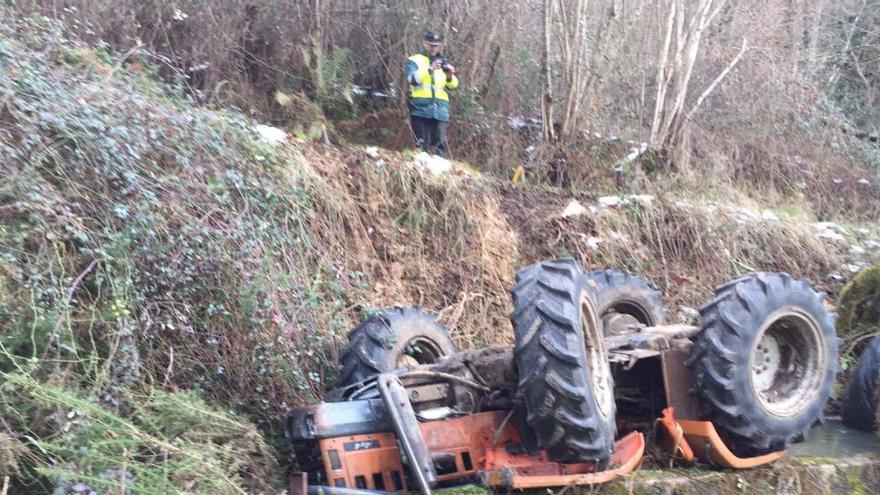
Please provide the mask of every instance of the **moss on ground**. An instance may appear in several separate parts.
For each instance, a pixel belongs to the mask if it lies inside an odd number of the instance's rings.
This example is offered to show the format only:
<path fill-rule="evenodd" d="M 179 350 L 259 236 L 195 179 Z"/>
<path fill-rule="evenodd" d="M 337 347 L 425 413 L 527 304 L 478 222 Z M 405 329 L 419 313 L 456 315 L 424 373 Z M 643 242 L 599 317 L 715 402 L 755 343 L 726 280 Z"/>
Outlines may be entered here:
<path fill-rule="evenodd" d="M 837 323 L 838 334 L 846 340 L 851 341 L 860 336 L 880 331 L 880 265 L 876 265 L 860 271 L 840 292 L 837 304 L 839 317 Z"/>

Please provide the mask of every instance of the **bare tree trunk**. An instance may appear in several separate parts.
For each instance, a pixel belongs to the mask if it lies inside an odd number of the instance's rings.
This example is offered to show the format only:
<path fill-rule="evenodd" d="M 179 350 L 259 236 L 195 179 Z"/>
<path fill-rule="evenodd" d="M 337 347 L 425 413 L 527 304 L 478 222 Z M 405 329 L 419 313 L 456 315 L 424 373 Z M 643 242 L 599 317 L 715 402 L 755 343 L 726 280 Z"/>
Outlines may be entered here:
<path fill-rule="evenodd" d="M 542 127 L 544 140 L 548 142 L 552 142 L 556 140 L 554 111 L 553 81 L 550 56 L 551 52 L 551 33 L 553 18 L 553 6 L 554 0 L 544 0 L 543 5 L 543 35 L 542 58 L 543 86 L 542 109 Z"/>
<path fill-rule="evenodd" d="M 311 98 L 317 98 L 325 89 L 325 82 L 323 78 L 323 65 L 325 57 L 323 50 L 324 46 L 326 11 L 325 0 L 307 0 L 307 31 L 303 39 L 303 43 L 301 48 L 302 66 L 306 92 Z"/>
<path fill-rule="evenodd" d="M 669 0 L 665 4 L 668 9 L 664 39 L 658 58 L 656 79 L 657 93 L 649 141 L 652 146 L 661 146 L 670 151 L 681 143 L 679 139 L 682 128 L 693 115 L 705 99 L 739 61 L 746 49 L 745 40 L 741 51 L 721 74 L 708 86 L 692 109 L 686 116 L 684 110 L 691 84 L 691 80 L 699 53 L 704 32 L 719 13 L 728 0 L 697 0 L 689 5 L 687 0 Z M 669 64 L 669 56 L 674 46 L 673 64 Z"/>
<path fill-rule="evenodd" d="M 658 58 L 657 69 L 655 84 L 657 91 L 655 102 L 655 106 L 650 133 L 649 142 L 651 146 L 655 146 L 659 144 L 658 139 L 662 117 L 665 111 L 666 95 L 672 70 L 669 66 L 669 55 L 677 10 L 678 0 L 669 0 L 667 4 L 669 9 L 668 13 L 665 33 L 664 38 Z"/>

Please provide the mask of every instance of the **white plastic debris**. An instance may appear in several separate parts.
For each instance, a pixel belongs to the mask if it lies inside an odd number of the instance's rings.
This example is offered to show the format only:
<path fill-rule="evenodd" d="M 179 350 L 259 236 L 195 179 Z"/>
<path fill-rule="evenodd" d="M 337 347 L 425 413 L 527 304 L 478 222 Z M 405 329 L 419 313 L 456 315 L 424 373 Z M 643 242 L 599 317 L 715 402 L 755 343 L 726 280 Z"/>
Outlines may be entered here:
<path fill-rule="evenodd" d="M 366 148 L 366 152 L 369 157 L 375 160 L 380 158 L 378 147 L 374 146 L 370 146 Z"/>
<path fill-rule="evenodd" d="M 831 230 L 825 230 L 823 231 L 819 231 L 816 235 L 817 237 L 837 242 L 846 240 L 844 236 L 838 233 Z"/>
<path fill-rule="evenodd" d="M 586 238 L 585 242 L 588 248 L 593 251 L 599 251 L 599 245 L 603 240 L 597 237 L 591 236 Z"/>
<path fill-rule="evenodd" d="M 276 127 L 259 124 L 255 128 L 261 139 L 268 144 L 273 145 L 279 145 L 285 142 L 289 135 L 284 131 Z"/>
<path fill-rule="evenodd" d="M 600 206 L 607 208 L 615 207 L 619 205 L 622 199 L 618 196 L 604 196 L 597 199 Z"/>
<path fill-rule="evenodd" d="M 866 236 L 870 235 L 871 231 L 865 228 L 861 227 L 855 229 L 856 232 L 861 235 Z"/>
<path fill-rule="evenodd" d="M 841 184 L 843 181 L 843 180 L 838 178 L 834 178 L 833 180 L 832 178 L 832 182 L 837 185 Z"/>
<path fill-rule="evenodd" d="M 865 185 L 869 185 L 871 184 L 870 181 L 864 178 L 860 178 L 857 182 L 860 184 Z"/>
<path fill-rule="evenodd" d="M 757 222 L 763 218 L 755 212 L 751 210 L 744 208 L 725 208 L 730 215 L 733 219 L 740 223 L 750 223 Z"/>
<path fill-rule="evenodd" d="M 858 264 L 850 263 L 846 263 L 841 266 L 842 270 L 843 269 L 850 272 L 851 273 L 858 273 L 861 269 L 863 267 Z"/>
<path fill-rule="evenodd" d="M 506 119 L 508 120 L 508 124 L 511 128 L 516 129 L 520 129 L 526 126 L 526 121 L 522 117 L 516 116 L 510 116 Z"/>
<path fill-rule="evenodd" d="M 856 255 L 861 255 L 865 254 L 866 250 L 863 248 L 857 245 L 851 245 L 849 251 L 851 254 Z"/>
<path fill-rule="evenodd" d="M 184 12 L 179 9 L 175 9 L 173 15 L 172 14 L 172 19 L 176 21 L 182 21 L 188 18 L 189 16 Z"/>
<path fill-rule="evenodd" d="M 430 155 L 425 152 L 421 152 L 415 156 L 414 160 L 416 164 L 427 170 L 436 176 L 449 172 L 452 168 L 452 162 L 436 155 Z"/>
<path fill-rule="evenodd" d="M 568 204 L 562 213 L 562 217 L 566 218 L 571 217 L 583 215 L 587 210 L 578 200 L 572 199 Z"/>
<path fill-rule="evenodd" d="M 766 210 L 762 212 L 762 219 L 766 221 L 778 221 L 780 220 L 778 216 L 774 212 L 767 210 Z"/>
<path fill-rule="evenodd" d="M 847 230 L 843 227 L 833 222 L 814 222 L 813 225 L 814 229 L 818 231 L 833 231 L 842 234 L 848 234 Z"/>

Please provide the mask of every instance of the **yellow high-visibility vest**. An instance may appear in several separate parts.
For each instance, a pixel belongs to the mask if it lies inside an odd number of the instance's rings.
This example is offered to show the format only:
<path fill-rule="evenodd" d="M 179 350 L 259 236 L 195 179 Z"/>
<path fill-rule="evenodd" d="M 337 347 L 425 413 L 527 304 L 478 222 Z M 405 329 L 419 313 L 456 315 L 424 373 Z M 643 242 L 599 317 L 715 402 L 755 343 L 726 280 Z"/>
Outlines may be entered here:
<path fill-rule="evenodd" d="M 432 71 L 430 67 L 431 63 L 430 58 L 423 54 L 417 54 L 408 58 L 408 60 L 414 62 L 418 68 L 416 75 L 420 82 L 419 85 L 410 84 L 409 98 L 422 98 L 431 99 L 433 98 L 444 101 L 449 101 L 449 95 L 446 89 L 453 90 L 458 87 L 458 79 L 454 74 L 448 80 L 445 72 L 439 68 Z"/>

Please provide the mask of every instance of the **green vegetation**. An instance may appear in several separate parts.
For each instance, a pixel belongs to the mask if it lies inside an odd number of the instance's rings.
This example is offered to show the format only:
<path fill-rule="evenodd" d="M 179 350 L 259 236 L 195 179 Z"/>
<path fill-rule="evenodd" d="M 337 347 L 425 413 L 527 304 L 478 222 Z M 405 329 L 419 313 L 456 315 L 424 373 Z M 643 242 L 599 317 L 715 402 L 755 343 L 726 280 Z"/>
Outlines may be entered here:
<path fill-rule="evenodd" d="M 0 11 L 0 289 L 0 475 L 12 476 L 11 493 L 64 493 L 81 483 L 104 493 L 276 493 L 292 456 L 281 434 L 281 422 L 292 407 L 319 400 L 334 376 L 337 353 L 347 329 L 366 311 L 391 304 L 420 305 L 438 314 L 462 346 L 509 342 L 509 291 L 516 268 L 552 256 L 575 255 L 591 268 L 605 266 L 638 271 L 658 282 L 672 307 L 705 303 L 713 286 L 749 270 L 785 270 L 818 282 L 841 263 L 848 247 L 823 242 L 809 226 L 810 212 L 778 222 L 747 219 L 725 207 L 687 202 L 669 190 L 646 203 L 632 202 L 566 219 L 560 215 L 572 198 L 595 207 L 594 192 L 572 192 L 541 184 L 516 185 L 457 164 L 452 172 L 435 178 L 413 163 L 413 154 L 325 146 L 305 140 L 330 132 L 322 112 L 333 112 L 326 99 L 320 108 L 298 95 L 275 94 L 285 126 L 298 137 L 273 145 L 261 138 L 255 122 L 234 111 L 208 109 L 178 87 L 157 83 L 160 66 L 112 50 L 68 40 L 60 24 L 39 17 L 14 18 Z M 328 77 L 349 78 L 342 65 L 348 54 L 338 52 L 339 67 L 325 66 Z M 345 103 L 345 92 L 324 95 Z"/>

